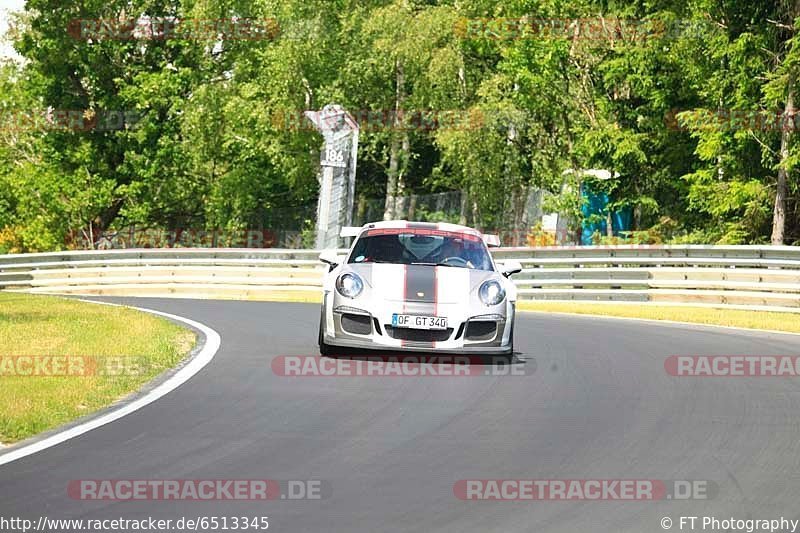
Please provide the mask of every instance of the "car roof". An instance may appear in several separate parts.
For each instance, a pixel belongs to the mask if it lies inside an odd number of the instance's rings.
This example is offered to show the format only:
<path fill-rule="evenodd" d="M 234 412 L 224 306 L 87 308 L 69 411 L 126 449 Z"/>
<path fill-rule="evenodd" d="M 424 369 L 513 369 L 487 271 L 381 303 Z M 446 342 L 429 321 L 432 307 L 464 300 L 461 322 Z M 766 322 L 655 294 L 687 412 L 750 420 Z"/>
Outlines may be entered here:
<path fill-rule="evenodd" d="M 439 223 L 423 222 L 418 222 L 402 220 L 391 220 L 389 221 L 380 221 L 364 224 L 361 229 L 380 229 L 387 228 L 394 229 L 399 228 L 422 229 L 429 229 L 471 234 L 482 237 L 482 233 L 477 230 L 466 226 L 450 223 L 443 222 Z"/>

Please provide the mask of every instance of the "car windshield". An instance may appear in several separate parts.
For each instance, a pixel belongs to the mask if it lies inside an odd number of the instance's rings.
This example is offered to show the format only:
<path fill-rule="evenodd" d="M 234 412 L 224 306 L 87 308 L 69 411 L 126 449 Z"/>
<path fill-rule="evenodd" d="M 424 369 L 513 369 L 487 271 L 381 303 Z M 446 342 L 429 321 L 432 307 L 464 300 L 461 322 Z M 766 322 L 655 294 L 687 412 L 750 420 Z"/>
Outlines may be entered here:
<path fill-rule="evenodd" d="M 407 229 L 377 229 L 368 231 L 357 240 L 349 259 L 348 263 L 372 263 L 425 264 L 493 271 L 493 266 L 485 245 L 480 237 L 472 234 L 434 230 L 418 231 Z"/>

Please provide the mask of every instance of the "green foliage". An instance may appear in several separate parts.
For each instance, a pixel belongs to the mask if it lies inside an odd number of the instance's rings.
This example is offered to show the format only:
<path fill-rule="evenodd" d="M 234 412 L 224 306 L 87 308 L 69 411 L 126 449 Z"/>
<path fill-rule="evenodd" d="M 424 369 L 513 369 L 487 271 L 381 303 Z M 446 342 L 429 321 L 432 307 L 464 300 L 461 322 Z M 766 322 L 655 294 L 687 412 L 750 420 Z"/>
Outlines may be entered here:
<path fill-rule="evenodd" d="M 617 2 L 534 0 L 409 1 L 403 0 L 268 0 L 224 2 L 91 0 L 70 6 L 56 0 L 28 0 L 12 36 L 24 64 L 0 64 L 0 251 L 54 250 L 93 240 L 104 231 L 133 226 L 234 230 L 256 228 L 301 231 L 303 245 L 312 245 L 320 136 L 304 125 L 280 119 L 336 102 L 353 111 L 452 113 L 462 119 L 458 127 L 415 128 L 407 119 L 362 125 L 357 178 L 358 195 L 375 199 L 385 195 L 394 162 L 404 195 L 459 190 L 465 194 L 460 213 L 417 209 L 415 219 L 469 223 L 481 228 L 526 230 L 536 222 L 522 217 L 529 192 L 546 190 L 544 210 L 568 216 L 572 233 L 582 228 L 581 169 L 607 169 L 614 177 L 597 185 L 612 197 L 607 210 L 633 209 L 634 226 L 628 240 L 652 242 L 760 243 L 769 241 L 779 168 L 788 171 L 786 242 L 800 241 L 800 185 L 795 175 L 800 152 L 794 132 L 786 135 L 779 118 L 800 79 L 800 40 L 791 2 Z M 127 17 L 218 19 L 238 17 L 277 20 L 281 30 L 275 39 L 213 41 L 202 39 L 80 39 L 66 31 L 72 19 L 114 18 Z M 13 112 L 42 113 L 47 109 L 84 111 L 88 117 L 119 109 L 130 117 L 121 128 L 80 130 L 14 126 Z M 596 21 L 558 34 L 542 31 L 483 33 L 470 30 L 478 20 L 523 18 Z"/>

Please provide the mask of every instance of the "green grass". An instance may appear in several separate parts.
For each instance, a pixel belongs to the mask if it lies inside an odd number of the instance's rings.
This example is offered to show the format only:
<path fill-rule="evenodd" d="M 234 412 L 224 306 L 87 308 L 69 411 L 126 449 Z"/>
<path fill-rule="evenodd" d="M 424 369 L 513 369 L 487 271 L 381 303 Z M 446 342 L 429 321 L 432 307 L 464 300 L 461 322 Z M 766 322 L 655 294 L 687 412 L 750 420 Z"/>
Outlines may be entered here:
<path fill-rule="evenodd" d="M 125 397 L 162 372 L 175 366 L 192 348 L 196 341 L 194 333 L 161 318 L 131 309 L 92 304 L 55 297 L 0 292 L 0 443 L 8 444 L 60 425 L 97 410 Z M 55 370 L 58 376 L 20 376 L 20 356 L 66 356 L 75 356 L 80 362 L 91 360 L 98 361 L 100 371 L 81 375 L 62 375 L 67 372 Z"/>
<path fill-rule="evenodd" d="M 662 306 L 634 304 L 614 304 L 573 302 L 517 301 L 517 309 L 525 311 L 548 312 L 610 316 L 656 320 L 663 320 L 754 329 L 800 333 L 800 315 L 791 313 L 681 306 Z"/>

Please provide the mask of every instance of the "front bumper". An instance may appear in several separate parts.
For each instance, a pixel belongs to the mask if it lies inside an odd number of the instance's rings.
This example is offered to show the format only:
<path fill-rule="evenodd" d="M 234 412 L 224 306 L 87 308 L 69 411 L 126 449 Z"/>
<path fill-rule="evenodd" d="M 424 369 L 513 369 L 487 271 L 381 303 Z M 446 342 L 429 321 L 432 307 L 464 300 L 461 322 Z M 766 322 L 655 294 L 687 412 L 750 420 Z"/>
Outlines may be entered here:
<path fill-rule="evenodd" d="M 374 350 L 428 352 L 455 354 L 511 354 L 511 331 L 514 318 L 514 305 L 506 300 L 497 306 L 470 309 L 458 304 L 397 302 L 381 304 L 379 311 L 352 301 L 343 301 L 334 294 L 325 293 L 323 315 L 324 342 L 332 346 Z M 428 331 L 405 328 L 391 328 L 393 313 L 441 316 L 448 317 L 448 329 Z"/>

